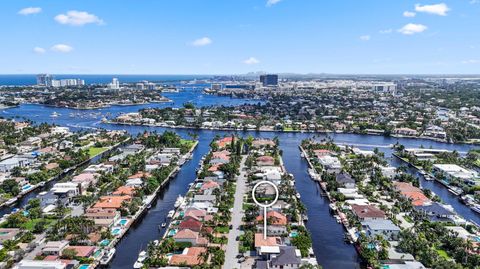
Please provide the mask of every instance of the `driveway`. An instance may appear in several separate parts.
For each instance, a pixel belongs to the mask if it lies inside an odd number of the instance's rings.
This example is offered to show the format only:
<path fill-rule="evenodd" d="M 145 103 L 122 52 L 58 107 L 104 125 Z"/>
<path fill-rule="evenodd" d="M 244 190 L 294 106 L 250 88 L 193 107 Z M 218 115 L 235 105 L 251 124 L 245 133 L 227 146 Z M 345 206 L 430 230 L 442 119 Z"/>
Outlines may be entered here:
<path fill-rule="evenodd" d="M 228 237 L 228 242 L 226 248 L 225 263 L 223 268 L 230 269 L 241 268 L 236 257 L 238 255 L 239 247 L 239 241 L 236 241 L 236 238 L 244 232 L 239 230 L 244 212 L 242 211 L 243 199 L 246 189 L 246 173 L 244 170 L 245 166 L 246 156 L 243 156 L 240 165 L 240 174 L 237 178 L 237 182 L 233 209 L 232 214 L 232 220 L 231 222 L 232 228 L 229 232 Z"/>

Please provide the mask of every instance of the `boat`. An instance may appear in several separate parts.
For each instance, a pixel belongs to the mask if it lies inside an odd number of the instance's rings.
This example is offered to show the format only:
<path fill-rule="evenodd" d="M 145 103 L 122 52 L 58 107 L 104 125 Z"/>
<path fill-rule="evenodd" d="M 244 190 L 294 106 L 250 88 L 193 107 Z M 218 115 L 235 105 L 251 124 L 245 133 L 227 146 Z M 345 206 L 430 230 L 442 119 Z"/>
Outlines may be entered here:
<path fill-rule="evenodd" d="M 135 263 L 134 264 L 133 268 L 134 268 L 138 269 L 143 267 L 144 265 L 143 263 L 147 257 L 147 255 L 146 251 L 141 251 L 139 254 L 139 255 Z"/>
<path fill-rule="evenodd" d="M 115 254 L 116 250 L 115 248 L 110 248 L 108 251 L 104 252 L 104 254 L 100 260 L 100 264 L 103 265 L 108 265 L 111 260 Z"/>
<path fill-rule="evenodd" d="M 176 211 L 172 210 L 168 212 L 167 217 L 168 218 L 172 218 L 175 212 Z"/>
<path fill-rule="evenodd" d="M 338 215 L 334 215 L 334 217 L 337 223 L 341 223 L 341 219 Z"/>
<path fill-rule="evenodd" d="M 302 214 L 302 217 L 303 221 L 308 221 L 308 216 L 306 214 Z"/>
<path fill-rule="evenodd" d="M 463 192 L 464 191 L 460 188 L 452 186 L 449 186 L 448 188 L 449 192 L 450 192 L 455 195 L 457 195 L 457 196 L 462 194 Z"/>
<path fill-rule="evenodd" d="M 301 197 L 302 196 L 298 193 L 297 192 L 296 196 L 299 200 Z"/>
<path fill-rule="evenodd" d="M 337 208 L 335 204 L 334 203 L 330 203 L 329 206 L 330 210 L 333 212 L 337 211 Z"/>
<path fill-rule="evenodd" d="M 148 204 L 146 208 L 149 209 L 151 208 L 151 204 Z"/>
<path fill-rule="evenodd" d="M 19 198 L 16 197 L 12 198 L 5 202 L 5 204 L 9 206 L 15 203 L 15 201 L 16 203 L 18 199 Z"/>
<path fill-rule="evenodd" d="M 162 223 L 161 226 L 163 228 L 167 227 L 166 226 L 166 223 Z"/>
<path fill-rule="evenodd" d="M 480 205 L 476 204 L 474 205 L 473 205 L 470 207 L 471 209 L 472 210 L 476 212 L 476 213 L 480 213 Z"/>
<path fill-rule="evenodd" d="M 429 181 L 433 181 L 434 179 L 434 178 L 427 174 L 425 174 L 424 177 L 425 180 Z"/>
<path fill-rule="evenodd" d="M 174 207 L 177 208 L 183 203 L 184 199 L 180 194 L 175 202 Z"/>
<path fill-rule="evenodd" d="M 54 112 L 49 116 L 54 118 L 59 116 L 60 114 L 56 112 Z"/>

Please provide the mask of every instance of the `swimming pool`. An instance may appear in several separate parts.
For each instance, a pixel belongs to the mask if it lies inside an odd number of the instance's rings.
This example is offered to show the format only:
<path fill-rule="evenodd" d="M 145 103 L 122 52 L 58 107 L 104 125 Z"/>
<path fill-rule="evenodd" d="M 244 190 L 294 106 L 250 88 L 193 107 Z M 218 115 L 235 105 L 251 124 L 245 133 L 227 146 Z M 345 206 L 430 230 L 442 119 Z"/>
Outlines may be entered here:
<path fill-rule="evenodd" d="M 79 269 L 87 269 L 91 266 L 87 264 L 83 264 L 81 265 L 80 265 Z"/>
<path fill-rule="evenodd" d="M 296 231 L 294 231 L 290 233 L 290 237 L 292 237 L 293 238 L 298 236 L 298 232 Z"/>
<path fill-rule="evenodd" d="M 111 232 L 112 235 L 116 235 L 115 236 L 120 234 L 121 232 L 121 228 L 120 228 L 116 227 L 118 228 L 113 228 Z"/>
<path fill-rule="evenodd" d="M 22 186 L 22 190 L 25 191 L 33 187 L 29 184 Z"/>
<path fill-rule="evenodd" d="M 124 226 L 128 223 L 128 219 L 122 219 L 120 220 L 119 220 L 117 224 L 123 226 Z"/>
<path fill-rule="evenodd" d="M 105 246 L 109 245 L 110 241 L 111 240 L 105 239 L 100 242 L 100 246 Z"/>
<path fill-rule="evenodd" d="M 174 236 L 177 232 L 177 230 L 173 229 L 169 230 L 169 231 L 167 235 L 169 237 L 170 237 Z"/>

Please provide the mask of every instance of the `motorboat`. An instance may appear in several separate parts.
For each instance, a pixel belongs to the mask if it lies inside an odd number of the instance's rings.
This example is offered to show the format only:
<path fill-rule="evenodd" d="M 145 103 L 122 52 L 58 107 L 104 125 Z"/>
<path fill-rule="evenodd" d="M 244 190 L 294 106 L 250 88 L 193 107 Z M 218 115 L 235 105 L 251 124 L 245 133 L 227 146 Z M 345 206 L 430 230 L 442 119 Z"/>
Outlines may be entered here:
<path fill-rule="evenodd" d="M 184 199 L 181 195 L 179 195 L 176 200 L 174 204 L 174 207 L 177 208 L 183 203 Z"/>
<path fill-rule="evenodd" d="M 104 252 L 104 254 L 100 260 L 100 264 L 103 265 L 108 265 L 109 263 L 112 259 L 115 254 L 116 250 L 115 248 L 110 248 L 110 249 Z"/>
<path fill-rule="evenodd" d="M 138 269 L 143 267 L 144 266 L 143 262 L 146 260 L 147 256 L 147 255 L 146 251 L 141 251 L 139 254 L 139 255 L 135 263 L 134 264 L 133 268 Z"/>
<path fill-rule="evenodd" d="M 176 211 L 172 210 L 168 212 L 167 217 L 168 218 L 172 218 L 175 213 L 175 212 Z"/>

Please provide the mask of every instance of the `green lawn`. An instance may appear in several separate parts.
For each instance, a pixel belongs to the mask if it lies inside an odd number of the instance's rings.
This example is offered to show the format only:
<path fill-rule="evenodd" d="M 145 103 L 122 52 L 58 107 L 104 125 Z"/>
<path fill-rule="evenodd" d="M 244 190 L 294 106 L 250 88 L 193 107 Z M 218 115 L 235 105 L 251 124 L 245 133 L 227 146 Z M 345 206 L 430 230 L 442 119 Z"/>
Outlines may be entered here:
<path fill-rule="evenodd" d="M 450 260 L 450 258 L 446 251 L 444 250 L 439 249 L 435 249 L 440 256 L 443 257 L 448 260 L 449 258 Z"/>
<path fill-rule="evenodd" d="M 476 160 L 475 164 L 480 167 L 480 159 L 479 159 L 477 160 Z"/>
<path fill-rule="evenodd" d="M 288 132 L 294 131 L 295 130 L 291 127 L 284 127 L 283 131 Z"/>
<path fill-rule="evenodd" d="M 23 228 L 27 230 L 32 231 L 34 228 L 35 224 L 43 220 L 47 223 L 47 226 L 49 226 L 53 224 L 54 220 L 50 219 L 43 219 L 39 218 L 37 219 L 29 220 L 27 223 L 23 224 Z"/>
<path fill-rule="evenodd" d="M 224 234 L 229 233 L 229 227 L 227 226 L 216 226 L 214 230 L 215 232 Z"/>
<path fill-rule="evenodd" d="M 183 145 L 187 145 L 190 149 L 195 143 L 195 141 L 191 140 L 183 139 L 181 139 L 180 143 Z"/>
<path fill-rule="evenodd" d="M 90 158 L 91 158 L 101 153 L 102 153 L 108 149 L 104 147 L 90 147 L 89 150 L 89 154 Z"/>

